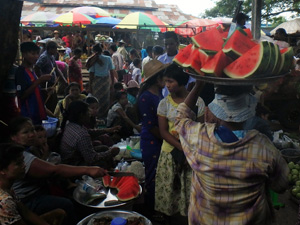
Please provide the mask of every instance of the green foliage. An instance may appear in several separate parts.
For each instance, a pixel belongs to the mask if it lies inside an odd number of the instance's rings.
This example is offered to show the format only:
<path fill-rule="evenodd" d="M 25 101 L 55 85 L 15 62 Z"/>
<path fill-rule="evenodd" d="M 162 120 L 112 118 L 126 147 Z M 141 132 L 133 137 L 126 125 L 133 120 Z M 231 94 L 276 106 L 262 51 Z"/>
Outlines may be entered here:
<path fill-rule="evenodd" d="M 300 1 L 292 0 L 264 0 L 262 4 L 262 18 L 268 18 L 279 15 L 280 13 L 285 12 L 292 12 L 297 13 L 297 16 L 300 12 Z M 216 6 L 210 9 L 205 11 L 204 17 L 227 17 L 232 18 L 237 4 L 238 0 L 220 0 L 216 2 Z M 242 10 L 241 11 L 245 13 L 250 16 L 251 16 L 251 12 L 252 0 L 245 0 L 242 6 Z"/>

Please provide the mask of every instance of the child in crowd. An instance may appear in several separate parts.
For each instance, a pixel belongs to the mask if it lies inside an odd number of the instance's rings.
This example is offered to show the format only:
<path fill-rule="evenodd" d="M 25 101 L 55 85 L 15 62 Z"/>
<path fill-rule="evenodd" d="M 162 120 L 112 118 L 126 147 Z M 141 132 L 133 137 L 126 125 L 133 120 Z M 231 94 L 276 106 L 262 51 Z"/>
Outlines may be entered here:
<path fill-rule="evenodd" d="M 133 61 L 134 68 L 132 72 L 132 80 L 136 81 L 139 85 L 141 82 L 141 60 L 139 58 L 135 58 Z"/>
<path fill-rule="evenodd" d="M 137 81 L 133 80 L 132 80 L 128 82 L 127 91 L 127 97 L 129 102 L 133 105 L 135 105 L 137 101 L 137 95 L 139 91 L 140 87 L 140 86 Z"/>
<path fill-rule="evenodd" d="M 0 147 L 0 206 L 1 224 L 45 224 L 58 225 L 62 224 L 66 214 L 64 210 L 60 209 L 56 209 L 39 216 L 34 213 L 30 210 L 22 203 L 16 197 L 12 188 L 13 183 L 18 179 L 20 179 L 25 176 L 25 166 L 24 161 L 23 152 L 25 148 L 19 145 L 8 143 L 2 143 Z"/>
<path fill-rule="evenodd" d="M 82 92 L 80 93 L 86 95 L 87 96 L 91 96 L 90 86 L 89 82 L 87 82 L 83 84 L 83 88 L 84 88 Z"/>
<path fill-rule="evenodd" d="M 42 98 L 40 88 L 40 84 L 44 83 L 50 80 L 52 76 L 48 74 L 42 76 L 38 78 L 35 73 L 33 69 L 34 64 L 36 63 L 39 57 L 39 52 L 40 50 L 38 46 L 32 42 L 25 42 L 21 44 L 21 50 L 23 59 L 21 66 L 19 66 L 16 72 L 16 77 L 15 77 L 17 93 L 21 115 L 31 118 L 34 124 L 41 124 L 42 120 L 47 118 L 44 102 Z"/>
<path fill-rule="evenodd" d="M 74 56 L 70 59 L 69 64 L 69 83 L 76 82 L 80 85 L 80 91 L 84 90 L 83 89 L 82 71 L 82 66 L 81 59 L 80 59 L 82 54 L 82 50 L 80 49 L 75 49 L 74 52 Z"/>
<path fill-rule="evenodd" d="M 47 141 L 47 134 L 45 128 L 41 125 L 37 125 L 34 127 L 36 133 L 34 145 L 31 147 L 29 151 L 34 155 L 39 158 L 45 160 L 48 158 L 49 154 L 49 147 Z"/>
<path fill-rule="evenodd" d="M 74 82 L 72 83 L 70 83 L 66 90 L 66 97 L 58 102 L 54 112 L 55 117 L 58 118 L 59 118 L 60 123 L 61 123 L 63 119 L 63 115 L 67 109 L 70 103 L 76 100 L 84 100 L 86 97 L 86 95 L 81 94 L 80 90 L 80 86 L 78 83 Z"/>
<path fill-rule="evenodd" d="M 126 138 L 132 135 L 133 135 L 133 128 L 139 131 L 141 130 L 139 125 L 135 124 L 127 115 L 126 113 L 129 107 L 132 107 L 132 105 L 128 103 L 127 94 L 126 92 L 122 91 L 121 91 L 116 94 L 116 98 L 117 102 L 111 107 L 108 113 L 107 120 L 107 127 L 111 127 L 119 125 L 121 126 L 120 132 L 114 135 L 114 139 L 117 143 L 121 138 Z"/>

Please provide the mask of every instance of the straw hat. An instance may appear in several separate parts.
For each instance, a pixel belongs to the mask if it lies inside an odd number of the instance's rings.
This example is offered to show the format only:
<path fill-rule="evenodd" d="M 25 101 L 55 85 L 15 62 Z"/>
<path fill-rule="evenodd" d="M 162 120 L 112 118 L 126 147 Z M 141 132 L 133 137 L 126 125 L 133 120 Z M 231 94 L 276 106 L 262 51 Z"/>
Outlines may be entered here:
<path fill-rule="evenodd" d="M 59 32 L 60 31 L 56 30 L 52 33 L 55 34 L 59 34 Z"/>
<path fill-rule="evenodd" d="M 155 75 L 162 70 L 168 67 L 171 64 L 164 64 L 158 60 L 156 60 L 154 59 L 145 64 L 144 67 L 143 72 L 144 70 L 144 78 L 145 76 L 144 82 Z"/>
<path fill-rule="evenodd" d="M 134 80 L 130 80 L 127 84 L 127 89 L 132 88 L 140 88 L 139 84 Z"/>
<path fill-rule="evenodd" d="M 56 49 L 59 51 L 65 51 L 67 49 L 61 46 Z"/>

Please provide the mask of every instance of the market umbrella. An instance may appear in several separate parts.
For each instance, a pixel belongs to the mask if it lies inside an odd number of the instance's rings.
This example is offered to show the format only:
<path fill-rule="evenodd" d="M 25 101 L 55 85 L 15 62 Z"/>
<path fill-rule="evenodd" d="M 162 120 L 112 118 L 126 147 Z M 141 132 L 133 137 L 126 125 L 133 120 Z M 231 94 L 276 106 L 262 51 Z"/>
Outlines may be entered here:
<path fill-rule="evenodd" d="M 116 28 L 127 29 L 150 29 L 154 32 L 164 32 L 166 31 L 166 27 L 164 23 L 159 19 L 155 16 L 153 15 L 140 12 L 136 12 L 128 15 L 116 26 Z"/>
<path fill-rule="evenodd" d="M 51 21 L 49 25 L 49 21 L 52 20 L 50 19 L 56 16 L 56 14 L 49 12 L 38 12 L 31 14 L 27 16 L 21 18 L 21 23 L 26 26 L 30 25 L 33 26 L 42 26 L 51 25 Z"/>
<path fill-rule="evenodd" d="M 188 36 L 190 37 L 195 35 L 203 31 L 204 30 L 203 27 L 208 28 L 209 30 L 209 28 L 218 26 L 220 24 L 216 21 L 214 21 L 207 19 L 192 19 L 194 20 L 185 21 L 178 24 L 177 25 L 175 29 L 175 33 L 179 34 L 179 35 L 187 37 Z"/>
<path fill-rule="evenodd" d="M 54 21 L 56 23 L 64 25 L 73 25 L 90 24 L 95 24 L 96 20 L 93 18 L 87 15 L 79 13 L 74 13 L 70 12 L 61 15 L 57 17 Z"/>
<path fill-rule="evenodd" d="M 279 25 L 270 32 L 272 36 L 273 35 L 274 35 L 277 29 L 280 28 L 284 28 L 286 30 L 287 34 L 293 34 L 299 32 L 300 32 L 300 18 L 299 18 L 289 21 L 283 23 Z"/>
<path fill-rule="evenodd" d="M 115 25 L 120 23 L 121 21 L 121 19 L 119 19 L 112 17 L 100 17 L 102 18 L 98 18 L 97 17 L 96 22 L 95 24 L 103 26 L 107 26 L 111 27 Z"/>
<path fill-rule="evenodd" d="M 79 13 L 87 15 L 94 18 L 106 17 L 110 17 L 111 16 L 110 13 L 98 7 L 82 6 L 83 7 L 78 7 L 74 8 L 71 10 L 69 11 L 72 12 Z"/>

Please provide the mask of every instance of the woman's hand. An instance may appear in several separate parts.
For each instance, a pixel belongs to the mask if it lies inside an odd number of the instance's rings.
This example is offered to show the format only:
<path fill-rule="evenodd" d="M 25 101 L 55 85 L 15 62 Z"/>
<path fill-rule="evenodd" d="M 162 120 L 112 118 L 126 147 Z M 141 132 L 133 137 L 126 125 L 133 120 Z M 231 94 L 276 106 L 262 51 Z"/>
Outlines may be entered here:
<path fill-rule="evenodd" d="M 111 154 L 113 157 L 119 154 L 120 150 L 118 147 L 111 147 L 113 148 L 109 148 L 111 149 L 109 150 Z"/>
<path fill-rule="evenodd" d="M 120 125 L 116 126 L 115 126 L 107 129 L 109 130 L 106 132 L 110 133 L 113 133 L 118 132 L 121 128 L 121 126 Z"/>
<path fill-rule="evenodd" d="M 93 167 L 89 167 L 87 170 L 88 174 L 86 174 L 94 178 L 101 177 L 105 176 L 107 173 L 108 172 L 104 169 L 100 167 L 94 166 Z"/>

